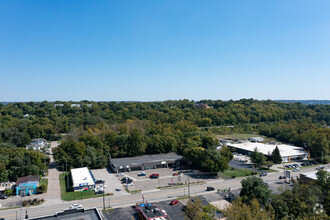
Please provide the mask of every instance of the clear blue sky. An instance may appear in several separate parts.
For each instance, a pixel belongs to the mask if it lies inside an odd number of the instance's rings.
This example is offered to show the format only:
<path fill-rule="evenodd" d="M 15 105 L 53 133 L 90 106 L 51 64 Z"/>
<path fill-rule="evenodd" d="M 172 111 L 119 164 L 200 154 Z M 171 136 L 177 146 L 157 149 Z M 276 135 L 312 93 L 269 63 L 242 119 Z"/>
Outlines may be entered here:
<path fill-rule="evenodd" d="M 224 100 L 245 98 L 266 99 L 330 99 L 330 0 L 307 1 L 301 0 L 248 0 L 244 1 L 220 0 L 195 1 L 175 0 L 171 1 L 149 0 L 86 1 L 54 0 L 26 1 L 0 0 L 0 101 L 102 100 L 106 101 L 131 100 L 147 101 L 177 99 L 220 99 Z"/>

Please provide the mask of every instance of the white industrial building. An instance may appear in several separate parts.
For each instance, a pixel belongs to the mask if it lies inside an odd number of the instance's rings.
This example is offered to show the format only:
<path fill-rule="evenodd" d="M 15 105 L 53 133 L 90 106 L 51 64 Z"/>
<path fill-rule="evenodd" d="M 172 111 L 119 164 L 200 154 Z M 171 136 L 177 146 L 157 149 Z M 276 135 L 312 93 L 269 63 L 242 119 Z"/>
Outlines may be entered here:
<path fill-rule="evenodd" d="M 78 191 L 90 189 L 94 189 L 95 187 L 95 179 L 93 175 L 90 170 L 86 167 L 82 167 L 84 168 L 79 168 L 71 169 L 71 174 L 73 185 L 74 191 Z"/>
<path fill-rule="evenodd" d="M 305 160 L 309 159 L 309 153 L 305 152 L 303 148 L 295 146 L 284 144 L 265 144 L 261 143 L 243 142 L 244 143 L 239 143 L 235 144 L 227 143 L 227 146 L 234 149 L 239 153 L 250 155 L 251 155 L 255 148 L 257 148 L 259 152 L 260 152 L 266 156 L 271 156 L 271 154 L 276 147 L 277 146 L 278 147 L 283 161 L 286 162 L 293 160 L 300 159 Z"/>
<path fill-rule="evenodd" d="M 306 173 L 301 173 L 300 175 L 300 179 L 303 183 L 308 184 L 309 184 L 314 181 L 317 180 L 317 172 L 319 171 L 314 171 Z M 328 172 L 330 172 L 330 169 L 325 170 Z"/>

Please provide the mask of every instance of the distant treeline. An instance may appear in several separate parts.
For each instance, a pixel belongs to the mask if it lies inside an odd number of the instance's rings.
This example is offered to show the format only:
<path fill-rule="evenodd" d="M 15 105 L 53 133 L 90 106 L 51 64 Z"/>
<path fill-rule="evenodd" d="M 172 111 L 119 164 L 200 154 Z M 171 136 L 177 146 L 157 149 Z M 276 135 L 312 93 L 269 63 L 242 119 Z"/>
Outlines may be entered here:
<path fill-rule="evenodd" d="M 93 167 L 100 167 L 106 164 L 108 156 L 117 157 L 133 156 L 145 154 L 171 152 L 175 152 L 195 158 L 201 158 L 190 154 L 194 152 L 200 153 L 204 150 L 213 150 L 216 143 L 205 144 L 206 141 L 215 140 L 211 133 L 250 132 L 255 132 L 276 138 L 284 142 L 293 143 L 299 146 L 306 147 L 316 157 L 329 154 L 329 143 L 330 105 L 303 105 L 299 103 L 283 103 L 272 101 L 259 101 L 251 99 L 243 99 L 238 101 L 202 100 L 197 102 L 186 100 L 155 102 L 69 102 L 11 103 L 5 106 L 0 104 L 0 142 L 22 147 L 29 143 L 32 138 L 45 138 L 49 140 L 55 140 L 65 133 L 69 142 L 63 142 L 56 157 L 62 163 L 71 158 L 78 161 L 67 161 L 73 166 L 87 165 Z M 212 167 L 224 167 L 217 164 L 209 163 Z M 90 141 L 91 137 L 97 138 L 96 142 Z M 215 156 L 212 161 L 218 161 L 219 156 Z M 196 106 L 196 103 L 207 104 L 203 106 Z M 77 148 L 77 152 L 69 150 Z M 81 104 L 75 106 L 70 104 Z M 203 158 L 204 161 L 210 158 Z"/>
<path fill-rule="evenodd" d="M 276 100 L 274 101 L 285 103 L 300 103 L 304 105 L 330 105 L 330 100 Z"/>

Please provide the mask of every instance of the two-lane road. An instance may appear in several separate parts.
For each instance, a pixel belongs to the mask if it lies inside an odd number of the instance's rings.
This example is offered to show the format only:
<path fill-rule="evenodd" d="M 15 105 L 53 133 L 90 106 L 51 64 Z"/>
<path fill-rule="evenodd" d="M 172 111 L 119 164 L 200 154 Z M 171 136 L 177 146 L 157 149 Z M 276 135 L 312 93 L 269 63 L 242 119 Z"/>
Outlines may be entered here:
<path fill-rule="evenodd" d="M 109 201 L 112 207 L 122 207 L 131 206 L 139 202 L 142 202 L 142 193 L 148 202 L 155 202 L 168 200 L 176 198 L 182 196 L 187 195 L 187 187 L 182 187 L 182 188 L 158 190 L 154 190 L 147 192 L 118 196 L 109 196 L 105 197 L 105 206 L 109 208 Z M 81 203 L 84 208 L 89 208 L 96 207 L 102 210 L 103 206 L 103 200 L 102 196 L 97 198 L 87 199 L 81 201 L 63 202 L 56 204 L 49 205 L 46 203 L 40 206 L 33 207 L 23 208 L 23 217 L 25 216 L 25 212 L 27 209 L 29 217 L 34 217 L 48 215 L 53 214 L 64 209 L 69 208 L 71 204 L 76 203 Z M 218 189 L 226 189 L 231 188 L 232 190 L 241 188 L 240 181 L 245 178 L 238 178 L 227 180 L 215 180 L 209 181 L 202 185 L 190 185 L 190 194 L 191 196 L 207 194 L 208 193 L 216 193 L 213 191 L 209 192 L 205 191 L 207 186 L 212 186 Z M 266 177 L 262 177 L 265 182 L 269 183 L 272 189 L 277 188 L 277 186 L 281 186 L 284 181 L 278 179 L 279 175 L 283 175 L 283 173 L 276 172 L 278 173 L 269 173 Z M 20 209 L 10 209 L 8 210 L 0 210 L 0 217 L 10 220 L 16 219 L 16 210 L 19 218 L 20 214 Z M 315 167 L 310 168 L 305 168 L 298 172 L 292 172 L 292 176 L 298 176 L 302 172 L 307 172 L 314 171 Z"/>

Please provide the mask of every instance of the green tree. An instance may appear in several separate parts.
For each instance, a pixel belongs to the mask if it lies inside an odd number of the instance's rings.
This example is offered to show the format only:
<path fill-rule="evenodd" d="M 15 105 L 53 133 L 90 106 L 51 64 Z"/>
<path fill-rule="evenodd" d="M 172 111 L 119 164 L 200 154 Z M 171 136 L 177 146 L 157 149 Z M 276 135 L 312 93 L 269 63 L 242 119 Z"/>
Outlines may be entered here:
<path fill-rule="evenodd" d="M 193 199 L 189 199 L 186 205 L 186 209 L 185 212 L 188 219 L 195 220 L 202 220 L 203 218 L 204 213 L 203 212 L 201 200 L 199 197 L 193 197 Z"/>
<path fill-rule="evenodd" d="M 227 220 L 270 220 L 274 219 L 274 211 L 270 208 L 272 207 L 268 207 L 268 209 L 265 209 L 261 207 L 257 199 L 252 199 L 249 204 L 245 203 L 239 198 L 236 198 L 232 203 L 232 205 L 227 207 L 228 208 L 224 210 L 224 216 L 225 214 Z"/>
<path fill-rule="evenodd" d="M 273 166 L 274 163 L 271 161 L 265 161 L 263 165 L 263 166 L 267 167 L 268 170 L 271 166 Z"/>
<path fill-rule="evenodd" d="M 279 149 L 276 145 L 276 147 L 273 151 L 271 155 L 271 158 L 274 164 L 279 164 L 283 161 L 282 160 Z"/>
<path fill-rule="evenodd" d="M 257 148 L 255 148 L 253 154 L 252 152 L 251 158 L 252 162 L 258 167 L 259 167 L 263 166 L 266 160 L 266 157 L 260 152 L 259 152 Z"/>
<path fill-rule="evenodd" d="M 262 179 L 255 176 L 253 176 L 242 180 L 241 182 L 242 186 L 242 191 L 241 189 L 240 195 L 242 198 L 243 202 L 249 203 L 252 199 L 256 198 L 261 205 L 265 206 L 269 201 L 271 195 L 271 191 L 268 186 Z"/>

